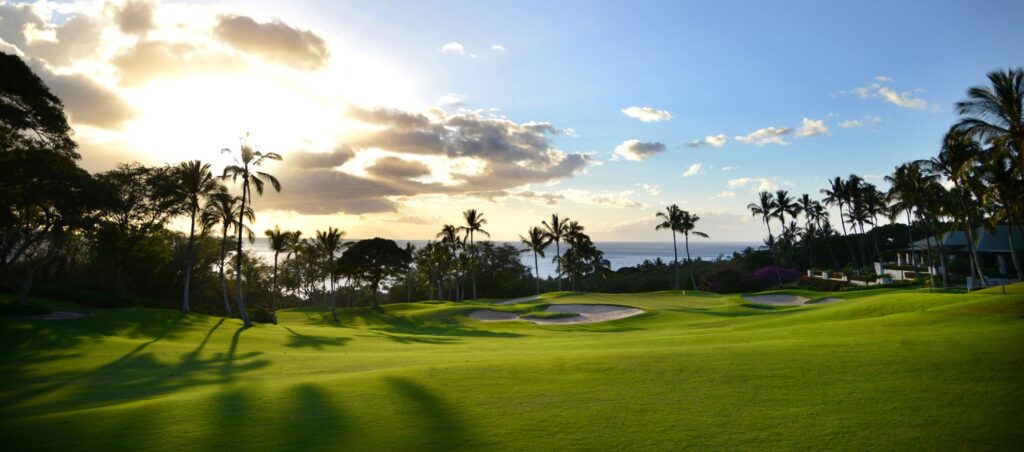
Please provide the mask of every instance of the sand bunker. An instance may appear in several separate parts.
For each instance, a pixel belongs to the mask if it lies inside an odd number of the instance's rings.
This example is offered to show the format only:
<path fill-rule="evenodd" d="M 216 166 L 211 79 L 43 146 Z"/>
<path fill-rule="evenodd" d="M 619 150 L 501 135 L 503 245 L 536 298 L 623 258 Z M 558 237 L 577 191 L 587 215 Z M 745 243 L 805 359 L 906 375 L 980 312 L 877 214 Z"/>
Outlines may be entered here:
<path fill-rule="evenodd" d="M 545 312 L 570 313 L 576 313 L 576 316 L 545 319 L 525 318 L 513 313 L 490 310 L 477 310 L 470 313 L 468 317 L 474 320 L 487 322 L 510 321 L 527 321 L 541 325 L 557 325 L 595 323 L 616 320 L 636 316 L 645 312 L 641 309 L 623 306 L 611 305 L 569 304 L 547 306 Z"/>
<path fill-rule="evenodd" d="M 495 303 L 497 305 L 509 305 L 536 301 L 540 299 L 540 297 L 536 295 L 530 296 L 511 299 Z"/>
<path fill-rule="evenodd" d="M 751 302 L 761 304 L 772 305 L 789 306 L 802 305 L 811 299 L 793 295 L 773 294 L 775 295 L 767 295 L 745 296 L 743 298 Z"/>

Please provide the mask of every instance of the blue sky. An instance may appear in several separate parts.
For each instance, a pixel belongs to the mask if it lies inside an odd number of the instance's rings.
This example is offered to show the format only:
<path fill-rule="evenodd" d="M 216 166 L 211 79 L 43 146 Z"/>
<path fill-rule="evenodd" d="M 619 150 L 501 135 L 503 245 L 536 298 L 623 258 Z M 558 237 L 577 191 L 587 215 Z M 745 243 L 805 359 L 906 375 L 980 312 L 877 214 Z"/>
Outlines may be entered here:
<path fill-rule="evenodd" d="M 546 122 L 562 132 L 549 136 L 550 147 L 569 153 L 588 153 L 592 162 L 579 172 L 507 190 L 540 192 L 563 197 L 554 204 L 544 206 L 514 196 L 481 202 L 472 195 L 404 199 L 390 212 L 334 212 L 335 221 L 381 233 L 425 235 L 431 220 L 454 221 L 462 208 L 479 207 L 499 222 L 497 237 L 510 238 L 554 209 L 583 221 L 599 240 L 666 240 L 648 223 L 656 210 L 671 202 L 706 216 L 706 231 L 719 240 L 760 240 L 760 224 L 746 220 L 745 204 L 752 201 L 761 179 L 792 192 L 817 194 L 825 178 L 857 172 L 875 183 L 898 163 L 931 155 L 955 116 L 952 105 L 969 86 L 984 83 L 986 71 L 1024 64 L 1024 3 L 1012 1 L 970 2 L 561 2 L 220 2 L 216 10 L 252 15 L 258 22 L 276 19 L 323 37 L 331 46 L 370 56 L 405 81 L 403 109 L 443 107 L 450 113 L 478 111 L 519 123 Z M 666 150 L 637 161 L 611 159 L 613 149 L 628 140 L 663 144 Z M 787 144 L 742 143 L 737 138 L 768 127 L 790 129 L 778 138 Z M 632 106 L 668 111 L 672 119 L 645 123 L 621 112 Z M 319 223 L 327 220 L 300 212 L 284 215 L 278 207 L 274 220 Z M 721 146 L 688 147 L 685 143 L 722 133 L 729 139 Z M 449 43 L 459 43 L 463 53 L 441 50 Z M 806 118 L 812 126 L 805 137 L 798 136 Z M 445 97 L 459 97 L 462 105 L 440 102 Z M 414 218 L 422 220 L 395 226 L 394 220 Z M 701 169 L 686 178 L 683 174 L 697 163 Z"/>

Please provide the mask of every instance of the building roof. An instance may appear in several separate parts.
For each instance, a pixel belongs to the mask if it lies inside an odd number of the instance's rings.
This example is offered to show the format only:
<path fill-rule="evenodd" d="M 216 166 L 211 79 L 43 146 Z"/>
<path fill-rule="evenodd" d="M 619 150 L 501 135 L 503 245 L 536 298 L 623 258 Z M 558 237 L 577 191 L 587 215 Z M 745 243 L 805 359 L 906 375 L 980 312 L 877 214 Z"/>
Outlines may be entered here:
<path fill-rule="evenodd" d="M 993 232 L 982 228 L 978 228 L 973 232 L 977 241 L 976 248 L 978 252 L 1010 252 L 1010 229 L 1008 225 L 998 225 Z M 926 250 L 928 246 L 937 247 L 940 240 L 943 247 L 949 250 L 958 250 L 967 249 L 968 245 L 967 236 L 962 230 L 958 230 L 939 234 L 940 239 L 936 240 L 934 236 L 919 240 L 912 243 L 908 250 Z M 1024 235 L 1019 227 L 1015 227 L 1012 234 L 1013 250 L 1018 251 L 1024 249 Z"/>

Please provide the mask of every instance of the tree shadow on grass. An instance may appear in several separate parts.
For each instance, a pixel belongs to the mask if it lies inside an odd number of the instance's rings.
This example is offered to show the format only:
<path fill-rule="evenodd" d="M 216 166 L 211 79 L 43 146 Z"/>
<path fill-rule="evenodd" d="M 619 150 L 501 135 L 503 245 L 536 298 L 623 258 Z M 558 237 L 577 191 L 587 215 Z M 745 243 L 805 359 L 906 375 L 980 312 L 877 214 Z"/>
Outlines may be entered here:
<path fill-rule="evenodd" d="M 302 334 L 296 332 L 292 329 L 288 327 L 282 327 L 290 333 L 289 342 L 285 346 L 293 348 L 312 348 L 318 350 L 322 350 L 327 347 L 343 346 L 352 339 L 345 337 L 332 337 Z"/>
<path fill-rule="evenodd" d="M 219 322 L 213 326 L 196 349 L 181 356 L 181 360 L 177 362 L 167 362 L 157 358 L 157 353 L 145 351 L 148 346 L 161 340 L 163 335 L 141 344 L 117 359 L 92 370 L 69 376 L 63 374 L 39 378 L 47 380 L 47 384 L 34 390 L 26 391 L 24 396 L 3 400 L 4 412 L 24 415 L 54 411 L 113 405 L 128 401 L 155 397 L 182 389 L 205 385 L 230 383 L 235 381 L 240 374 L 267 366 L 269 361 L 256 358 L 262 353 L 255 351 L 238 354 L 237 349 L 243 327 L 237 328 L 227 352 L 203 353 L 209 337 L 221 326 Z M 17 407 L 20 403 L 58 389 L 68 392 L 54 400 L 26 407 Z"/>
<path fill-rule="evenodd" d="M 328 392 L 315 384 L 301 384 L 292 388 L 288 397 L 291 402 L 290 411 L 280 422 L 280 434 L 283 446 L 297 450 L 327 450 L 344 448 L 347 442 L 345 438 L 354 433 L 354 426 Z"/>
<path fill-rule="evenodd" d="M 514 338 L 521 337 L 525 335 L 509 332 L 498 332 L 468 327 L 449 317 L 423 318 L 381 314 L 376 319 L 383 327 L 371 328 L 381 331 L 407 335 L 430 336 L 486 337 L 497 338 Z"/>
<path fill-rule="evenodd" d="M 426 450 L 443 450 L 464 448 L 467 440 L 470 436 L 465 426 L 451 405 L 445 400 L 427 388 L 408 379 L 396 377 L 388 377 L 383 381 L 406 402 L 410 411 L 415 417 L 408 426 L 418 429 L 419 433 L 416 437 Z"/>

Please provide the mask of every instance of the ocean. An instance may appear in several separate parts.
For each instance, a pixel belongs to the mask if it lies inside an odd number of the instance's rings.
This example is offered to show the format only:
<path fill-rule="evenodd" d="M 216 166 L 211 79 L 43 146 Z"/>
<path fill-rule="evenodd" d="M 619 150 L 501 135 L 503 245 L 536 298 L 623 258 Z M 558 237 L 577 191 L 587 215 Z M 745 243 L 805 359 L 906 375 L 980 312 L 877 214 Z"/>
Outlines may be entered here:
<path fill-rule="evenodd" d="M 672 242 L 595 242 L 596 247 L 602 251 L 610 263 L 613 270 L 629 266 L 636 266 L 644 261 L 659 258 L 670 263 L 673 258 Z M 720 257 L 729 259 L 733 252 L 741 251 L 747 247 L 756 247 L 761 244 L 754 242 L 690 241 L 690 251 L 692 259 L 713 260 Z M 554 276 L 556 269 L 555 265 L 550 259 L 556 254 L 553 243 L 546 252 L 546 257 L 539 260 L 539 271 L 542 277 Z M 270 250 L 266 238 L 257 238 L 255 243 L 251 245 L 246 241 L 246 247 L 272 262 L 273 254 Z M 521 254 L 521 261 L 533 271 L 533 256 L 531 252 Z M 400 246 L 404 246 L 406 242 L 410 242 L 418 248 L 426 244 L 427 240 L 395 240 Z M 679 261 L 686 259 L 684 245 L 679 243 Z M 518 248 L 526 248 L 517 242 L 500 242 L 509 243 Z"/>

